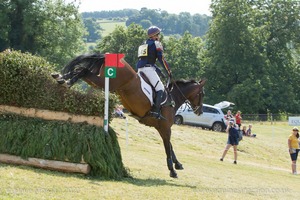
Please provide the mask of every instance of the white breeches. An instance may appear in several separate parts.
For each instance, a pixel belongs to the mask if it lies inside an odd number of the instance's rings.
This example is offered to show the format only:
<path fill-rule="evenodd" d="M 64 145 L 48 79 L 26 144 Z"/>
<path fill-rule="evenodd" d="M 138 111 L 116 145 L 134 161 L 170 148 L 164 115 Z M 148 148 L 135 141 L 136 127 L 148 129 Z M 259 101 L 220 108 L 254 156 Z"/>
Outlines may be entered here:
<path fill-rule="evenodd" d="M 140 68 L 139 67 L 138 72 L 141 71 L 146 75 L 152 85 L 155 89 L 155 91 L 164 90 L 164 87 L 160 79 L 155 70 L 155 67 L 142 67 L 144 68 Z"/>

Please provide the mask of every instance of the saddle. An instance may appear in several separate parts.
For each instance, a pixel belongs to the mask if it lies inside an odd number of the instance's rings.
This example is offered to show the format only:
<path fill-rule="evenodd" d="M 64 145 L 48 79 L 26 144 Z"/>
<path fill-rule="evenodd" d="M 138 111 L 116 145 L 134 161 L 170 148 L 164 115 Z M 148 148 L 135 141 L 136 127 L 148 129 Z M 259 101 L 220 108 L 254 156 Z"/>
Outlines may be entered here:
<path fill-rule="evenodd" d="M 143 72 L 139 72 L 137 73 L 140 78 L 141 82 L 141 88 L 144 93 L 148 98 L 151 104 L 151 106 L 153 106 L 155 97 L 156 97 L 156 92 L 154 88 L 147 77 Z M 166 87 L 165 87 L 163 95 L 163 99 L 161 105 L 162 106 L 168 106 L 170 105 L 174 107 L 175 105 L 171 95 Z"/>

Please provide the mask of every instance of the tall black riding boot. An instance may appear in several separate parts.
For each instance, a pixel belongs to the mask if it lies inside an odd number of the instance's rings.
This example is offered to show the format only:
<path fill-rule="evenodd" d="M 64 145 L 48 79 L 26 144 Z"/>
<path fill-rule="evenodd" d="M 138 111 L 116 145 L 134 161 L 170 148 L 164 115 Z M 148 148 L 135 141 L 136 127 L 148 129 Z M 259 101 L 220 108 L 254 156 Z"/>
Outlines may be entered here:
<path fill-rule="evenodd" d="M 156 96 L 154 104 L 154 108 L 152 112 L 151 111 L 152 116 L 158 119 L 166 119 L 161 115 L 160 110 L 161 105 L 160 105 L 162 101 L 163 95 L 163 90 L 160 90 L 156 92 Z"/>

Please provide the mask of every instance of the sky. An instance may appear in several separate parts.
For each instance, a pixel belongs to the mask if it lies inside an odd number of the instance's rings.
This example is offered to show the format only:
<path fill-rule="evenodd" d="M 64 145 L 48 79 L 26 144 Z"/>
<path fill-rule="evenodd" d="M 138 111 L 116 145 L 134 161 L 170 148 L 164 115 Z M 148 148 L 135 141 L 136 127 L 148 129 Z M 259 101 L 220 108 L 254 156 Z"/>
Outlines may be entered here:
<path fill-rule="evenodd" d="M 193 15 L 197 13 L 202 14 L 211 15 L 209 10 L 209 6 L 212 0 L 104 0 L 64 0 L 67 2 L 72 2 L 76 1 L 75 5 L 78 5 L 78 2 L 81 2 L 79 9 L 80 12 L 105 11 L 114 10 L 121 10 L 127 8 L 140 10 L 143 6 L 149 9 L 159 9 L 167 11 L 170 14 L 178 14 L 181 12 L 188 12 Z"/>

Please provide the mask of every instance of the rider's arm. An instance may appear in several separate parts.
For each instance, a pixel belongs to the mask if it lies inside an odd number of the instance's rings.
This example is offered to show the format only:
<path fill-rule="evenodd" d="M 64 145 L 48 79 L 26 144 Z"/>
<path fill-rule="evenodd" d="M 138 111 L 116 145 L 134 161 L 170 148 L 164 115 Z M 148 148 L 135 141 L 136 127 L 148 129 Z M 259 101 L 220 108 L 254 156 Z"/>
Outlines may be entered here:
<path fill-rule="evenodd" d="M 171 75 L 171 71 L 168 64 L 163 55 L 163 47 L 161 43 L 157 41 L 155 41 L 155 43 L 157 55 L 158 60 L 163 67 L 165 69 L 169 76 Z"/>

